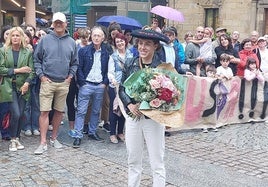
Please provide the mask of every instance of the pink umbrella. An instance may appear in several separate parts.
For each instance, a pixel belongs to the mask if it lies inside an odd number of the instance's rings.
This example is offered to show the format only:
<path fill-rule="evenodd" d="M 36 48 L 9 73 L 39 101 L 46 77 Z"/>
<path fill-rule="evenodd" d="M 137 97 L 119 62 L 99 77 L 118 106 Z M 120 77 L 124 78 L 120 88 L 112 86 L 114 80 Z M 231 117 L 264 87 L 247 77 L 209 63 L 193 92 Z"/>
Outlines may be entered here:
<path fill-rule="evenodd" d="M 170 7 L 160 5 L 156 5 L 158 6 L 153 7 L 150 12 L 160 16 L 167 19 L 177 21 L 182 22 L 184 21 L 184 17 L 182 13 L 179 11 Z"/>

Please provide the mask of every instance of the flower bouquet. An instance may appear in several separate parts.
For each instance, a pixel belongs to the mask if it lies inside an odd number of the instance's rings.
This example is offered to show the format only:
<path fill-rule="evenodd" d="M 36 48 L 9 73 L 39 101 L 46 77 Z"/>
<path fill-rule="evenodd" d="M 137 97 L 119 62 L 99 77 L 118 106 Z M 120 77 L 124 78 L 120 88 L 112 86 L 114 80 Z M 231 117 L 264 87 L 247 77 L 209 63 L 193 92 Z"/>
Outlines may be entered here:
<path fill-rule="evenodd" d="M 125 90 L 128 95 L 136 101 L 140 103 L 140 111 L 145 115 L 156 121 L 161 124 L 172 127 L 177 127 L 181 126 L 182 116 L 179 111 L 181 109 L 184 102 L 184 90 L 186 86 L 186 82 L 184 77 L 176 72 L 168 70 L 164 68 L 146 68 L 134 73 L 127 79 L 124 83 Z"/>

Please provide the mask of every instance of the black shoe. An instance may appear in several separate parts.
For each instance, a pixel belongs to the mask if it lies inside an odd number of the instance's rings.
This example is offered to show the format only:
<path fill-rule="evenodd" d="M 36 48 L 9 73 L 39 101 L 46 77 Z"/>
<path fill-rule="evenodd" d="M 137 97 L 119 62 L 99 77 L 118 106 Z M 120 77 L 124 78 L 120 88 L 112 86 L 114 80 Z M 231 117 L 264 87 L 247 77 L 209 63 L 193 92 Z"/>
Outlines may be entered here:
<path fill-rule="evenodd" d="M 75 138 L 75 139 L 73 143 L 73 148 L 79 148 L 81 143 L 81 139 L 79 138 Z"/>
<path fill-rule="evenodd" d="M 103 124 L 103 127 L 102 127 L 106 132 L 110 132 L 110 124 L 108 123 Z"/>
<path fill-rule="evenodd" d="M 167 131 L 165 131 L 165 135 L 166 137 L 170 137 L 171 135 L 171 133 Z"/>
<path fill-rule="evenodd" d="M 88 124 L 84 124 L 83 130 L 83 134 L 88 134 Z"/>
<path fill-rule="evenodd" d="M 100 138 L 98 134 L 96 133 L 94 134 L 90 134 L 87 136 L 91 139 L 98 141 L 102 141 L 105 139 Z"/>

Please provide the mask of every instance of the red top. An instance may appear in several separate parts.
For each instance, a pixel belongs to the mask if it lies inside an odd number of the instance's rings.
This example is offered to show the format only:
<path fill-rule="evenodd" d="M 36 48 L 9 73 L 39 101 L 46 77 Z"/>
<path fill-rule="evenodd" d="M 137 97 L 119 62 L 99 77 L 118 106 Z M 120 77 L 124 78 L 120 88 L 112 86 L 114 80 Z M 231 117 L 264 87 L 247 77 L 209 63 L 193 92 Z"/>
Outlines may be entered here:
<path fill-rule="evenodd" d="M 257 68 L 259 69 L 259 61 L 257 55 L 252 51 L 245 50 L 241 50 L 239 53 L 240 61 L 240 63 L 238 63 L 237 68 L 237 74 L 235 75 L 242 77 L 244 77 L 244 72 L 246 68 L 247 60 L 248 57 L 251 57 L 255 59 L 256 61 Z"/>

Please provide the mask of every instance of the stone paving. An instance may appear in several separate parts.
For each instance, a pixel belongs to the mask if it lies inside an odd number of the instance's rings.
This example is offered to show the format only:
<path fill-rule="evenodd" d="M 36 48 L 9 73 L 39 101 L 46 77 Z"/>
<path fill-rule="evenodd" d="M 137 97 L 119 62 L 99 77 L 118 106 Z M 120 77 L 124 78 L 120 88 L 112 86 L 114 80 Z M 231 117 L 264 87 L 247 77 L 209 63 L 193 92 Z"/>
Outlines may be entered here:
<path fill-rule="evenodd" d="M 167 182 L 166 186 L 171 187 L 175 186 L 188 187 L 224 187 L 228 186 L 233 187 L 263 187 L 268 186 L 268 126 L 264 123 L 246 124 L 240 124 L 224 126 L 217 132 L 202 133 L 200 129 L 192 130 L 171 130 L 172 136 L 166 138 L 166 156 Z M 87 187 L 104 187 L 127 186 L 127 158 L 125 144 L 122 142 L 116 145 L 109 143 L 109 134 L 100 129 L 99 134 L 106 139 L 104 142 L 95 142 L 84 137 L 82 143 L 81 148 L 77 149 L 72 148 L 73 139 L 67 136 L 68 125 L 63 125 L 60 130 L 59 139 L 64 145 L 63 149 L 56 150 L 50 146 L 47 153 L 38 156 L 33 154 L 39 143 L 39 137 L 26 137 L 23 135 L 21 139 L 26 148 L 23 150 L 15 152 L 8 152 L 8 146 L 9 142 L 4 141 L 0 142 L 0 186 L 7 187 L 16 186 L 33 187 L 31 186 L 68 187 Z M 144 169 L 141 186 L 152 186 L 152 180 L 147 152 L 144 154 Z"/>

